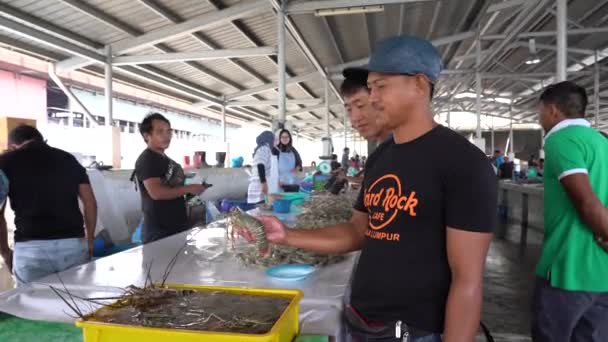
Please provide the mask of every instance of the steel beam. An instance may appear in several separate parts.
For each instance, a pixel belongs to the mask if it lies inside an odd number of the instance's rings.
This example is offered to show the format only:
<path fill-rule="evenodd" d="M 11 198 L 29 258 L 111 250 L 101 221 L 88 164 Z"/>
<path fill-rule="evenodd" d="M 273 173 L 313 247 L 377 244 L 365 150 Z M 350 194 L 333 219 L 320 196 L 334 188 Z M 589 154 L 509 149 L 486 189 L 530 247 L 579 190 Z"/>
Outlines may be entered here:
<path fill-rule="evenodd" d="M 534 77 L 550 77 L 555 76 L 555 73 L 545 72 L 531 72 L 529 73 L 482 73 L 482 77 L 487 79 L 504 78 L 513 78 Z M 576 72 L 567 72 L 568 74 L 583 75 L 590 75 L 593 73 L 589 71 L 578 71 Z"/>
<path fill-rule="evenodd" d="M 567 29 L 567 35 L 584 35 L 602 33 L 608 33 L 608 27 L 590 27 L 592 28 Z M 523 39 L 538 38 L 555 37 L 557 32 L 558 31 L 537 31 L 535 32 L 524 32 L 517 34 L 516 38 Z M 484 35 L 480 38 L 483 40 L 502 40 L 506 38 L 506 34 L 495 34 L 493 35 Z"/>
<path fill-rule="evenodd" d="M 594 50 L 568 47 L 567 50 L 570 53 L 589 55 L 595 54 Z M 549 44 L 542 44 L 536 43 L 535 45 L 537 49 L 542 50 L 557 51 L 557 46 Z M 529 46 L 530 45 L 526 42 L 516 42 L 511 45 L 517 47 L 528 48 Z"/>
<path fill-rule="evenodd" d="M 441 10 L 442 4 L 442 2 L 443 1 L 440 0 L 436 1 L 435 6 L 433 11 L 433 15 L 426 35 L 426 40 L 431 39 L 432 34 L 433 34 L 438 17 Z"/>
<path fill-rule="evenodd" d="M 475 31 L 467 31 L 456 34 L 432 40 L 431 43 L 436 47 L 449 44 L 460 41 L 475 37 Z M 327 70 L 331 73 L 340 72 L 345 68 L 362 66 L 369 62 L 369 57 L 364 58 L 352 61 L 337 65 L 327 67 Z"/>
<path fill-rule="evenodd" d="M 55 66 L 53 63 L 49 64 L 48 72 L 49 76 L 54 83 L 61 89 L 70 100 L 78 104 L 81 108 L 85 115 L 91 122 L 92 126 L 100 126 L 97 120 L 88 109 L 78 98 L 64 83 L 56 73 Z"/>
<path fill-rule="evenodd" d="M 309 112 L 312 112 L 322 110 L 326 108 L 326 107 L 325 103 L 309 107 L 302 108 L 298 110 L 288 112 L 286 116 L 291 116 Z M 330 103 L 330 108 L 339 104 L 340 103 Z"/>
<path fill-rule="evenodd" d="M 235 93 L 227 95 L 225 99 L 230 100 L 262 92 L 274 89 L 278 87 L 278 82 L 274 82 L 267 84 L 248 89 Z M 320 75 L 318 72 L 312 72 L 310 73 L 290 78 L 286 80 L 286 84 L 298 83 L 309 80 Z"/>
<path fill-rule="evenodd" d="M 344 63 L 344 60 L 342 52 L 338 44 L 335 36 L 334 31 L 327 18 L 323 16 L 322 20 L 323 24 L 324 25 L 326 30 L 329 34 L 329 38 L 336 53 L 338 57 L 338 59 L 340 63 Z"/>
<path fill-rule="evenodd" d="M 511 8 L 520 6 L 524 4 L 530 0 L 508 0 L 489 6 L 486 12 L 489 13 L 496 12 Z"/>
<path fill-rule="evenodd" d="M 127 65 L 150 64 L 154 64 L 178 62 L 215 59 L 238 58 L 261 56 L 272 55 L 277 53 L 277 49 L 273 47 L 261 47 L 257 48 L 249 48 L 233 49 L 215 50 L 192 52 L 182 52 L 148 55 L 137 55 L 117 57 L 113 60 L 113 65 Z"/>
<path fill-rule="evenodd" d="M 328 78 L 328 73 L 319 61 L 308 45 L 299 31 L 293 22 L 289 17 L 285 17 L 285 22 L 286 28 L 295 43 L 309 60 L 315 68 L 324 78 Z M 335 95 L 339 100 L 341 102 L 343 102 L 339 92 L 337 88 L 330 82 L 330 86 Z M 281 10 L 281 5 L 278 0 L 269 0 L 275 10 Z"/>
<path fill-rule="evenodd" d="M 249 31 L 241 20 L 235 20 L 229 24 L 251 44 L 256 48 L 264 44 Z M 225 9 L 226 7 L 220 0 L 207 0 L 208 3 L 218 10 Z M 312 98 L 316 97 L 305 85 L 298 83 L 297 87 Z M 247 71 L 251 74 L 255 76 L 252 69 L 247 67 L 240 62 L 231 60 L 231 61 L 242 69 Z M 268 61 L 278 67 L 278 58 L 271 56 L 267 56 Z M 286 77 L 292 77 L 295 75 L 290 71 L 288 66 L 286 66 Z M 270 81 L 264 77 L 256 77 L 263 83 L 269 83 Z M 316 115 L 312 114 L 310 115 L 316 118 Z M 287 96 L 285 97 L 288 99 L 291 97 Z M 200 35 L 198 32 L 196 35 Z"/>
<path fill-rule="evenodd" d="M 10 32 L 37 42 L 50 47 L 75 55 L 79 56 L 78 58 L 88 61 L 92 61 L 104 64 L 106 59 L 105 56 L 100 53 L 92 51 L 81 46 L 71 43 L 65 41 L 52 35 L 42 32 L 30 27 L 2 17 L 0 17 L 0 27 L 1 27 Z"/>
<path fill-rule="evenodd" d="M 95 51 L 98 46 L 81 47 L 87 45 L 83 42 L 79 45 L 68 42 L 49 34 L 2 17 L 0 17 L 0 26 L 9 31 L 39 43 L 65 52 L 71 55 L 76 55 L 100 64 L 105 64 L 107 59 L 105 53 L 101 54 Z M 196 87 L 183 80 L 179 80 L 160 71 L 147 68 L 121 66 L 120 69 L 125 75 L 139 79 L 159 87 L 184 95 L 190 99 L 194 98 L 209 103 L 216 105 L 220 105 L 221 101 L 213 96 L 201 91 L 200 87 Z M 232 111 L 238 115 L 247 117 L 265 122 L 269 119 L 258 114 L 252 114 L 240 109 L 236 109 Z M 40 29 L 55 30 L 53 26 L 45 27 L 44 26 Z"/>
<path fill-rule="evenodd" d="M 93 45 L 96 48 L 102 48 L 102 45 L 87 38 L 79 35 L 71 31 L 58 26 L 27 13 L 21 11 L 5 4 L 0 3 L 0 14 L 4 17 L 22 22 L 29 23 L 39 27 L 44 27 L 46 32 L 51 34 L 59 38 L 82 46 L 86 48 Z"/>
<path fill-rule="evenodd" d="M 249 106 L 253 107 L 258 106 L 276 106 L 277 102 L 276 100 L 262 100 L 260 101 L 228 101 L 226 104 L 227 107 L 236 107 Z M 323 103 L 323 99 L 290 99 L 286 101 L 286 105 L 315 105 Z"/>
<path fill-rule="evenodd" d="M 139 36 L 122 40 L 111 44 L 115 55 L 119 55 L 158 43 L 195 32 L 207 28 L 219 26 L 229 21 L 267 9 L 266 0 L 256 0 L 239 3 L 224 10 L 203 14 L 178 24 L 162 27 Z M 58 70 L 70 70 L 90 65 L 89 61 L 85 60 L 80 57 L 72 57 L 57 64 Z"/>
<path fill-rule="evenodd" d="M 296 2 L 286 7 L 287 14 L 296 14 L 311 13 L 318 10 L 344 8 L 359 7 L 395 4 L 419 2 L 423 2 L 436 1 L 434 0 L 326 0 L 322 1 L 304 1 Z"/>
<path fill-rule="evenodd" d="M 499 53 L 503 53 L 503 49 L 514 39 L 524 26 L 530 21 L 537 17 L 538 12 L 545 7 L 549 0 L 540 0 L 534 3 L 530 3 L 527 7 L 526 6 L 509 27 L 507 31 L 508 33 L 504 40 L 499 43 L 498 46 L 492 46 L 489 54 L 485 56 L 484 60 L 481 66 L 483 68 L 494 61 Z"/>

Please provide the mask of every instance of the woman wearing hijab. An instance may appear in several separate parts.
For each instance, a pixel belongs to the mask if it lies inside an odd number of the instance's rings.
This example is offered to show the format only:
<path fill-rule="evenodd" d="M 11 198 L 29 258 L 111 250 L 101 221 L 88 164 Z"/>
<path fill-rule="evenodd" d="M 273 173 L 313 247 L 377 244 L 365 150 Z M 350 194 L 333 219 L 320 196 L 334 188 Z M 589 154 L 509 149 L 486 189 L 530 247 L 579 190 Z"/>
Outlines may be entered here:
<path fill-rule="evenodd" d="M 265 131 L 256 138 L 256 147 L 253 154 L 253 166 L 248 191 L 247 203 L 259 203 L 265 201 L 265 196 L 268 192 L 267 178 L 270 174 L 272 147 L 274 144 L 274 134 L 270 131 Z"/>
<path fill-rule="evenodd" d="M 292 146 L 292 137 L 289 131 L 285 129 L 280 131 L 279 138 L 279 143 L 276 148 L 278 153 L 279 179 L 284 182 L 289 182 L 289 180 L 294 171 L 302 171 L 302 160 L 297 150 Z"/>

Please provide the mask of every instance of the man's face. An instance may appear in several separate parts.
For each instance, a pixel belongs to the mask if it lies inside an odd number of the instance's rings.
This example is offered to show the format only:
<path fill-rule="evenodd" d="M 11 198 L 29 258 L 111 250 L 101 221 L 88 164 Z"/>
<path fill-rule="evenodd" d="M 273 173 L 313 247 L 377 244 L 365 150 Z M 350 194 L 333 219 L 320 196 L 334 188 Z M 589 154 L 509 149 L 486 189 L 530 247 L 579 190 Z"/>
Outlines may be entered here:
<path fill-rule="evenodd" d="M 422 90 L 419 84 L 420 80 L 418 78 L 424 76 L 410 76 L 387 74 L 371 72 L 368 77 L 368 86 L 370 90 L 370 100 L 374 108 L 381 113 L 382 121 L 387 129 L 393 130 L 408 120 L 407 113 L 426 95 Z"/>
<path fill-rule="evenodd" d="M 352 126 L 360 135 L 366 139 L 374 139 L 379 136 L 383 128 L 380 115 L 377 110 L 374 109 L 369 99 L 369 92 L 363 89 L 350 96 L 344 96 L 345 108 L 348 114 Z"/>
<path fill-rule="evenodd" d="M 547 132 L 557 123 L 557 115 L 555 106 L 551 104 L 545 104 L 541 101 L 539 105 L 539 122 L 543 129 Z"/>
<path fill-rule="evenodd" d="M 170 125 L 164 121 L 160 120 L 153 120 L 151 133 L 144 134 L 145 139 L 149 146 L 154 148 L 163 150 L 167 149 L 170 145 L 172 137 L 172 130 Z"/>

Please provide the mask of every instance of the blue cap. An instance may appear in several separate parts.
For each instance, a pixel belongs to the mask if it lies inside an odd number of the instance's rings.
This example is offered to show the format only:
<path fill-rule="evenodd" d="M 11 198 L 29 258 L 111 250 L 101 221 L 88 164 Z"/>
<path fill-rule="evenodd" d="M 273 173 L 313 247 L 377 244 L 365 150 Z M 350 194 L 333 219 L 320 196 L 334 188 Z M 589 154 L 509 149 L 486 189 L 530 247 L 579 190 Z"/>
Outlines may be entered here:
<path fill-rule="evenodd" d="M 371 55 L 368 65 L 360 68 L 348 68 L 343 71 L 343 75 L 348 78 L 357 78 L 361 77 L 369 72 L 374 72 L 411 75 L 423 74 L 427 76 L 431 83 L 436 83 L 442 69 L 442 61 L 438 51 L 431 43 L 430 41 L 409 35 L 403 35 L 399 36 L 394 36 L 381 41 L 375 47 Z"/>

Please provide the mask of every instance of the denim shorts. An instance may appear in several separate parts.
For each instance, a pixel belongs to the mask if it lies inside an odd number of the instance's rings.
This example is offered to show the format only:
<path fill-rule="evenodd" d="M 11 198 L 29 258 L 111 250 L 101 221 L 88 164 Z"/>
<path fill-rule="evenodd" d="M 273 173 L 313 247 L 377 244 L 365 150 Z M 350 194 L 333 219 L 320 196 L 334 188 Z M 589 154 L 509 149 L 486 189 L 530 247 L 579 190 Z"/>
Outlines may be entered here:
<path fill-rule="evenodd" d="M 68 238 L 70 239 L 47 240 L 35 240 L 15 243 L 13 257 L 13 272 L 17 281 L 18 286 L 40 279 L 50 274 L 57 273 L 72 267 L 88 262 L 88 249 L 86 240 L 81 238 Z"/>

